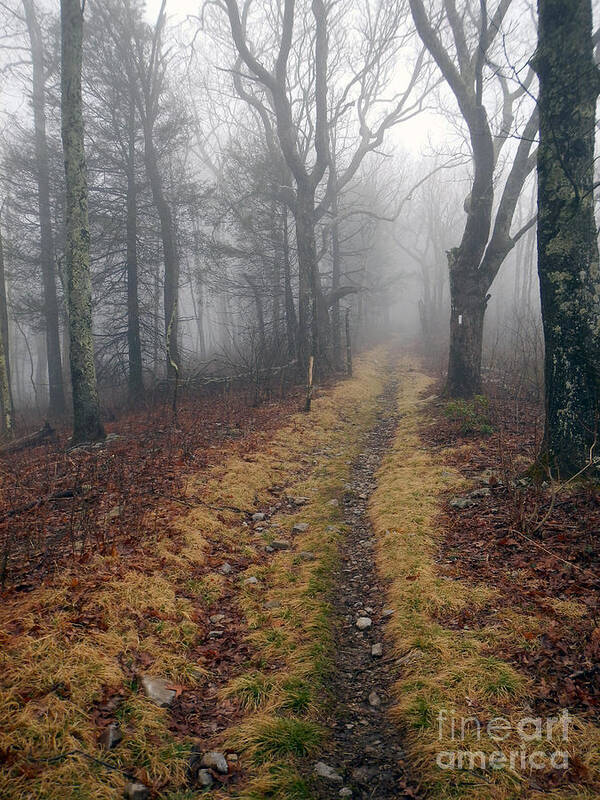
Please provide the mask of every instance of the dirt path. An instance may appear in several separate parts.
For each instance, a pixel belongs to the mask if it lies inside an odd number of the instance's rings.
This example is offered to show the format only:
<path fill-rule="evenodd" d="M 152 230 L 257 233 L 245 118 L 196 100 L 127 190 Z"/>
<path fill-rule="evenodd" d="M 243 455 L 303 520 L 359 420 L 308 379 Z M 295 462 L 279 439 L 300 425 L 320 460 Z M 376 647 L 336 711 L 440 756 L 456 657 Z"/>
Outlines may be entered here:
<path fill-rule="evenodd" d="M 355 800 L 395 800 L 417 796 L 405 763 L 400 730 L 390 719 L 388 711 L 392 701 L 392 686 L 395 676 L 383 630 L 386 617 L 392 612 L 385 606 L 385 592 L 375 566 L 374 537 L 367 510 L 370 495 L 376 486 L 375 476 L 385 454 L 392 442 L 398 418 L 396 409 L 397 381 L 390 378 L 380 399 L 376 424 L 367 437 L 362 451 L 352 466 L 351 478 L 344 496 L 344 521 L 348 527 L 341 546 L 340 570 L 337 577 L 334 603 L 337 621 L 335 640 L 335 663 L 332 690 L 336 700 L 328 723 L 332 733 L 329 747 L 316 768 L 315 786 L 318 798 L 351 797 Z M 372 623 L 362 631 L 356 624 L 363 617 Z M 328 776 L 326 766 L 334 771 Z"/>

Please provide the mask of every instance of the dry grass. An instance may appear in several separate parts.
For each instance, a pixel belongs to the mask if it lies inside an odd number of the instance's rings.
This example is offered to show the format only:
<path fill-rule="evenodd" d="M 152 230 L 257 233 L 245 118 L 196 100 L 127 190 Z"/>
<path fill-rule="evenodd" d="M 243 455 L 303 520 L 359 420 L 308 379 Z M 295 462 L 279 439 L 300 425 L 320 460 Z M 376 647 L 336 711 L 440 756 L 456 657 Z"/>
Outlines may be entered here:
<path fill-rule="evenodd" d="M 199 636 L 198 611 L 218 601 L 224 590 L 224 579 L 206 555 L 210 551 L 243 556 L 252 564 L 247 573 L 259 577 L 259 586 L 246 586 L 240 581 L 237 599 L 255 655 L 247 674 L 238 675 L 222 694 L 240 698 L 248 714 L 242 725 L 228 732 L 230 740 L 245 750 L 241 764 L 251 776 L 246 797 L 304 799 L 306 788 L 293 765 L 294 758 L 312 750 L 322 734 L 316 719 L 323 679 L 329 668 L 330 639 L 327 602 L 331 571 L 337 556 L 337 509 L 326 501 L 341 494 L 350 461 L 373 416 L 384 373 L 384 353 L 375 353 L 357 363 L 356 377 L 317 397 L 311 415 L 297 414 L 274 435 L 259 436 L 257 450 L 249 456 L 231 456 L 189 481 L 188 496 L 202 499 L 185 515 L 172 519 L 167 504 L 148 515 L 144 545 L 127 556 L 98 556 L 53 578 L 46 586 L 7 600 L 0 611 L 0 797 L 10 800 L 111 800 L 122 791 L 126 777 L 71 751 L 80 751 L 139 777 L 165 799 L 185 800 L 185 769 L 192 744 L 169 730 L 169 712 L 154 706 L 138 689 L 136 675 L 145 670 L 187 687 L 203 684 L 208 675 L 190 656 Z M 294 551 L 277 553 L 264 565 L 264 540 L 247 526 L 238 512 L 217 509 L 229 506 L 251 511 L 274 502 L 269 490 L 276 485 L 311 499 L 296 515 L 277 518 L 284 536 L 297 519 L 311 523 L 307 532 L 294 538 Z M 96 744 L 99 730 L 92 711 L 99 702 L 117 694 L 122 698 L 116 714 L 123 730 L 123 742 L 108 754 Z M 265 609 L 264 600 L 281 600 L 278 609 Z M 298 553 L 313 550 L 315 561 L 304 561 Z"/>
<path fill-rule="evenodd" d="M 460 492 L 466 485 L 459 474 L 425 449 L 417 432 L 426 410 L 420 398 L 433 383 L 412 364 L 407 364 L 400 381 L 399 408 L 402 415 L 393 448 L 380 468 L 378 488 L 371 499 L 371 516 L 378 538 L 378 566 L 381 574 L 389 583 L 389 604 L 396 610 L 387 627 L 401 665 L 401 676 L 397 682 L 395 716 L 405 729 L 407 749 L 417 777 L 421 780 L 427 797 L 443 800 L 447 798 L 476 798 L 480 800 L 553 797 L 571 800 L 595 797 L 600 764 L 600 730 L 586 721 L 573 719 L 567 742 L 560 741 L 558 749 L 568 751 L 572 763 L 578 765 L 566 784 L 552 789 L 536 788 L 535 775 L 520 770 L 442 769 L 436 763 L 436 756 L 443 751 L 481 751 L 485 753 L 542 750 L 550 752 L 557 748 L 547 741 L 526 743 L 515 733 L 516 722 L 533 714 L 528 706 L 528 681 L 509 664 L 494 655 L 509 638 L 538 633 L 539 620 L 515 613 L 507 614 L 500 625 L 492 613 L 493 624 L 484 624 L 476 630 L 447 629 L 436 621 L 467 607 L 483 612 L 494 609 L 495 589 L 446 578 L 438 573 L 435 562 L 440 533 L 435 526 L 439 494 L 449 489 Z M 509 720 L 512 731 L 502 743 L 485 736 L 485 725 L 496 716 Z M 453 740 L 449 720 L 440 729 L 438 714 L 444 710 L 449 717 L 471 719 L 465 728 L 464 741 Z M 564 614 L 579 612 L 569 604 L 563 604 Z M 476 717 L 484 732 L 478 739 Z"/>
<path fill-rule="evenodd" d="M 262 570 L 252 569 L 264 590 L 247 589 L 241 603 L 248 622 L 255 658 L 249 671 L 233 679 L 222 694 L 238 698 L 248 712 L 241 724 L 229 731 L 226 745 L 241 752 L 250 778 L 240 796 L 245 800 L 309 800 L 313 795 L 297 769 L 297 761 L 313 753 L 324 735 L 319 723 L 327 701 L 327 678 L 333 661 L 329 606 L 332 576 L 338 557 L 338 540 L 343 530 L 338 507 L 329 502 L 342 496 L 352 461 L 375 417 L 377 396 L 382 392 L 388 367 L 386 354 L 380 350 L 359 362 L 355 378 L 338 386 L 334 392 L 318 401 L 316 413 L 306 426 L 304 415 L 272 445 L 277 465 L 283 464 L 288 495 L 309 497 L 309 502 L 293 515 L 275 516 L 270 520 L 285 536 L 296 522 L 308 522 L 308 531 L 294 538 L 295 549 L 278 553 Z M 280 603 L 276 608 L 265 608 L 265 599 Z M 313 553 L 313 560 L 305 561 L 300 552 Z M 293 483 L 288 479 L 295 466 L 297 478 Z M 272 461 L 263 466 L 268 473 L 274 466 Z"/>

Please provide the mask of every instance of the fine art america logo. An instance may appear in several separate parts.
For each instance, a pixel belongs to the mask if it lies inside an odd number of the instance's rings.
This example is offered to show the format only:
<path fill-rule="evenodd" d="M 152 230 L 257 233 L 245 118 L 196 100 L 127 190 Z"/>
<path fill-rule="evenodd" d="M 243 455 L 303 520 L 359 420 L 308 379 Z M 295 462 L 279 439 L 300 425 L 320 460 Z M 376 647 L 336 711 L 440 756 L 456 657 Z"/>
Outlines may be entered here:
<path fill-rule="evenodd" d="M 544 718 L 538 717 L 524 717 L 515 722 L 502 717 L 494 717 L 484 724 L 475 716 L 461 717 L 442 708 L 438 714 L 438 739 L 446 745 L 449 741 L 452 749 L 440 750 L 435 757 L 438 768 L 445 770 L 497 770 L 508 769 L 512 771 L 523 772 L 538 770 L 567 770 L 569 765 L 567 751 L 559 748 L 568 741 L 570 716 L 566 709 L 560 716 Z M 513 749 L 508 749 L 508 738 Z M 501 750 L 501 742 L 507 742 Z M 496 749 L 489 748 L 497 743 Z"/>

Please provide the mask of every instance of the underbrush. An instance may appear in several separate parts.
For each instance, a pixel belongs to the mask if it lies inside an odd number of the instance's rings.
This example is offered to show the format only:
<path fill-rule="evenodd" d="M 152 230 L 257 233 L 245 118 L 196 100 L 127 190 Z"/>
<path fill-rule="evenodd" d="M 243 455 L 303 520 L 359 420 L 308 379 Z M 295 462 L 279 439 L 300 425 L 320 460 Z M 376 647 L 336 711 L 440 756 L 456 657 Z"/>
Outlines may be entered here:
<path fill-rule="evenodd" d="M 457 423 L 457 427 L 463 435 L 475 434 L 476 435 L 490 435 L 493 431 L 493 427 L 490 415 L 489 401 L 484 395 L 477 395 L 470 401 L 459 399 L 447 402 L 444 408 L 444 415 L 453 422 Z"/>

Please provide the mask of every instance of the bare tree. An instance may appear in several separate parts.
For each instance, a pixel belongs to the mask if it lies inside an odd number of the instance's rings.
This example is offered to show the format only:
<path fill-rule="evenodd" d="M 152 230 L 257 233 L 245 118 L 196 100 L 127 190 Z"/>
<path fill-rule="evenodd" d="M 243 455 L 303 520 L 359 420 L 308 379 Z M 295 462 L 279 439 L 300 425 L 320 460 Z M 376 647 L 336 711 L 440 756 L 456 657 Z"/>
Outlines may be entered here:
<path fill-rule="evenodd" d="M 473 171 L 471 190 L 465 204 L 466 222 L 460 245 L 448 252 L 451 304 L 449 364 L 446 391 L 451 396 L 469 397 L 480 392 L 484 318 L 490 288 L 504 260 L 517 241 L 536 220 L 531 220 L 520 230 L 511 235 L 513 216 L 524 182 L 535 166 L 535 153 L 531 152 L 538 124 L 536 107 L 531 112 L 509 167 L 503 190 L 494 207 L 495 190 L 500 174 L 500 152 L 514 129 L 515 103 L 526 94 L 530 80 L 511 91 L 507 80 L 493 62 L 492 47 L 500 33 L 512 0 L 498 0 L 493 11 L 481 0 L 478 15 L 468 0 L 463 0 L 463 8 L 459 12 L 455 0 L 440 0 L 435 5 L 436 11 L 427 12 L 423 0 L 409 0 L 416 28 L 423 42 L 433 57 L 453 94 L 467 129 L 471 148 Z M 484 104 L 485 67 L 491 68 L 502 92 L 503 103 L 499 128 L 493 133 L 490 109 Z M 446 27 L 449 31 L 445 42 L 440 34 Z"/>
<path fill-rule="evenodd" d="M 289 178 L 281 188 L 281 194 L 294 216 L 299 267 L 298 356 L 304 365 L 311 351 L 319 370 L 327 357 L 328 305 L 335 304 L 335 295 L 331 294 L 327 303 L 321 287 L 315 229 L 338 195 L 353 178 L 364 158 L 381 146 L 388 129 L 416 112 L 424 95 L 415 100 L 413 91 L 421 74 L 422 53 L 417 59 L 405 89 L 394 95 L 391 102 L 384 102 L 381 96 L 391 80 L 389 53 L 398 47 L 398 28 L 402 15 L 401 7 L 394 4 L 381 4 L 375 18 L 368 18 L 359 67 L 350 71 L 352 75 L 330 105 L 330 30 L 343 27 L 343 11 L 338 9 L 334 19 L 332 9 L 320 0 L 312 0 L 310 7 L 311 24 L 307 30 L 307 16 L 297 23 L 298 9 L 296 0 L 285 0 L 282 11 L 274 15 L 277 21 L 275 56 L 270 67 L 253 49 L 248 31 L 249 2 L 240 9 L 237 0 L 225 0 L 231 33 L 239 58 L 233 69 L 234 83 L 239 95 L 257 112 L 264 127 L 267 143 L 275 158 L 282 156 Z M 358 135 L 342 169 L 331 161 L 330 132 L 351 107 L 356 109 Z M 309 71 L 297 69 L 307 58 L 310 64 Z M 241 71 L 243 66 L 251 72 L 251 79 L 247 80 Z M 308 75 L 308 84 L 302 82 L 302 74 Z"/>

